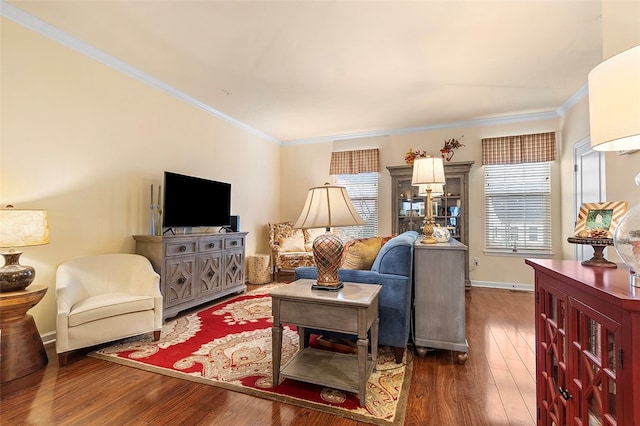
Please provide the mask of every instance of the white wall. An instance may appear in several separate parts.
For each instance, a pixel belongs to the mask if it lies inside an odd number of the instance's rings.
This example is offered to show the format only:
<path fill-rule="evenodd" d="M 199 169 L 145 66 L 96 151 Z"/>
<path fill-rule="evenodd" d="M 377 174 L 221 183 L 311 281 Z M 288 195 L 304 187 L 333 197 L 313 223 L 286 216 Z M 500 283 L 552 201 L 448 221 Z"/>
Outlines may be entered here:
<path fill-rule="evenodd" d="M 266 218 L 279 218 L 280 178 L 280 147 L 104 65 L 3 18 L 1 25 L 1 48 L 0 205 L 12 204 L 17 208 L 43 208 L 49 211 L 51 244 L 44 246 L 25 248 L 20 263 L 36 267 L 36 283 L 50 287 L 43 300 L 31 310 L 42 335 L 55 331 L 55 268 L 64 260 L 90 254 L 112 252 L 134 252 L 134 242 L 130 235 L 148 233 L 149 187 L 161 184 L 164 169 L 232 183 L 232 214 L 240 214 L 242 231 L 248 231 L 247 253 L 268 252 Z M 196 198 L 192 208 L 199 207 Z"/>

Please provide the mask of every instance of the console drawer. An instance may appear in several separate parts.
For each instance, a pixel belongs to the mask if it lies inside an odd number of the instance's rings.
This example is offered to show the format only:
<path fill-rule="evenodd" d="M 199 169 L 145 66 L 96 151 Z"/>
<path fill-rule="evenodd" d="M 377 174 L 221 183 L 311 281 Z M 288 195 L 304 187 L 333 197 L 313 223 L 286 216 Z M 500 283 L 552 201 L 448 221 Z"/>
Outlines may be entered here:
<path fill-rule="evenodd" d="M 183 242 L 172 242 L 166 243 L 165 255 L 169 257 L 170 256 L 176 256 L 188 254 L 196 254 L 196 241 L 185 241 Z"/>
<path fill-rule="evenodd" d="M 213 251 L 220 251 L 223 247 L 223 240 L 220 238 L 216 238 L 212 239 L 205 239 L 199 240 L 198 245 L 198 251 L 201 253 L 205 253 Z"/>
<path fill-rule="evenodd" d="M 233 237 L 229 238 L 225 238 L 225 249 L 238 248 L 240 248 L 244 246 L 244 238 L 242 237 Z"/>

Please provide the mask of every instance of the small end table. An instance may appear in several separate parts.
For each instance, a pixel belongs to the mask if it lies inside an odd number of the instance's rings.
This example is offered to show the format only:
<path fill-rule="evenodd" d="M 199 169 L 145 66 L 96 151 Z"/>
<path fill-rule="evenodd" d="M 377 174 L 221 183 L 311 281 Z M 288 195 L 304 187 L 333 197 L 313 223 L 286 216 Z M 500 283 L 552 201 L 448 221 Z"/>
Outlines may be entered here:
<path fill-rule="evenodd" d="M 378 298 L 382 286 L 373 284 L 344 283 L 344 287 L 338 292 L 311 289 L 314 280 L 302 279 L 271 291 L 273 320 L 272 337 L 273 387 L 278 385 L 280 376 L 352 392 L 358 394 L 361 406 L 365 406 L 366 396 L 366 386 L 369 376 L 376 365 L 377 357 L 379 323 L 378 312 Z M 310 328 L 357 335 L 357 357 L 351 354 L 342 354 L 308 347 L 305 328 Z M 300 338 L 300 348 L 297 354 L 280 370 L 281 359 L 282 323 L 297 325 Z M 371 357 L 368 356 L 368 330 L 371 330 Z"/>
<path fill-rule="evenodd" d="M 41 368 L 47 364 L 48 358 L 41 338 L 33 317 L 26 312 L 37 304 L 46 293 L 48 287 L 31 285 L 24 290 L 0 293 L 0 329 L 1 335 L 0 354 L 0 382 L 6 382 L 29 374 Z"/>

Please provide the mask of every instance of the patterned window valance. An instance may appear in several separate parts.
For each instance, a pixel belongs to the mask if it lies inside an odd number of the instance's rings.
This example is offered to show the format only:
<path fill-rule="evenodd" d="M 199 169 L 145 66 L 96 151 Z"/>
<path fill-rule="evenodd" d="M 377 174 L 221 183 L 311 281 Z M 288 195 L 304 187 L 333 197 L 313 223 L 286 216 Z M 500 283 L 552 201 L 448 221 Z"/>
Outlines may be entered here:
<path fill-rule="evenodd" d="M 482 138 L 482 165 L 510 164 L 531 163 L 551 161 L 555 160 L 556 156 L 556 136 L 554 131 L 545 133 L 489 138 Z"/>
<path fill-rule="evenodd" d="M 379 172 L 379 150 L 377 149 L 332 152 L 329 175 L 349 174 L 367 173 L 374 172 Z"/>

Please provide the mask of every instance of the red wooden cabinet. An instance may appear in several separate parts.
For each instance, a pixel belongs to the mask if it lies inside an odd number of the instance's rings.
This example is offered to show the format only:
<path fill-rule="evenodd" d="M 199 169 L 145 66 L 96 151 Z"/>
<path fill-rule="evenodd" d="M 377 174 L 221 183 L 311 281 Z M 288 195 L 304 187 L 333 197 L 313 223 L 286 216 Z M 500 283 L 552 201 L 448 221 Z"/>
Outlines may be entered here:
<path fill-rule="evenodd" d="M 630 287 L 628 269 L 622 264 L 617 269 L 586 267 L 575 261 L 543 260 L 526 259 L 526 263 L 535 269 L 536 315 L 536 374 L 538 425 L 640 425 L 640 288 Z"/>

